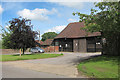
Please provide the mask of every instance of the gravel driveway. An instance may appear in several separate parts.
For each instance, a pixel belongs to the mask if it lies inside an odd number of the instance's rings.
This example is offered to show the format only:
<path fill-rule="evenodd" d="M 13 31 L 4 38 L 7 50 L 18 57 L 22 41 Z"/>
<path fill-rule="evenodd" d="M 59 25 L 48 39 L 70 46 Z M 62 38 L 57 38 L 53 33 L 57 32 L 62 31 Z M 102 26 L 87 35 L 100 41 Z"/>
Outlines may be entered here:
<path fill-rule="evenodd" d="M 28 69 L 36 71 L 45 72 L 54 74 L 61 75 L 68 77 L 73 77 L 73 78 L 77 77 L 78 73 L 76 66 L 80 61 L 90 58 L 92 56 L 102 55 L 99 53 L 63 53 L 64 55 L 59 57 L 53 58 L 42 59 L 30 60 L 16 61 L 4 62 L 3 64 L 7 65 L 11 65 L 15 67 L 19 67 L 21 68 Z M 79 78 L 83 78 L 85 77 L 81 75 L 80 77 L 79 75 Z M 57 54 L 59 54 L 58 52 Z"/>

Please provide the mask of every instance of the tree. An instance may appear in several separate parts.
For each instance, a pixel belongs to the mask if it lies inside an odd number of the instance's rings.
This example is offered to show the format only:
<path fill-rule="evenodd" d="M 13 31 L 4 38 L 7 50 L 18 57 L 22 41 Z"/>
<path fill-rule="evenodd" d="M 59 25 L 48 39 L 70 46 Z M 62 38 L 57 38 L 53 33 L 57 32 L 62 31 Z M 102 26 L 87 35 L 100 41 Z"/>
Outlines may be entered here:
<path fill-rule="evenodd" d="M 36 46 L 35 45 L 35 38 L 37 38 L 37 32 L 33 31 L 32 30 L 33 25 L 32 27 L 31 23 L 31 20 L 19 17 L 20 18 L 14 18 L 10 21 L 9 22 L 10 26 L 9 27 L 10 32 L 11 30 L 11 34 L 9 34 L 9 37 L 8 39 L 10 42 L 10 48 L 15 49 L 22 49 L 24 55 L 24 51 L 28 48 Z M 7 41 L 6 37 L 8 36 L 8 35 L 6 35 L 3 40 L 3 41 Z M 7 45 L 9 45 L 8 43 Z"/>
<path fill-rule="evenodd" d="M 2 33 L 1 35 L 2 37 L 2 48 L 9 49 L 10 49 L 13 44 L 11 43 L 10 38 L 11 33 L 12 33 L 9 28 L 3 28 L 1 25 L 2 31 L 1 29 Z"/>
<path fill-rule="evenodd" d="M 85 22 L 85 26 L 86 26 L 84 29 L 91 32 L 101 32 L 102 38 L 105 38 L 106 39 L 106 43 L 103 46 L 103 51 L 104 53 L 102 54 L 113 55 L 118 55 L 119 51 L 118 47 L 119 48 L 120 47 L 119 43 L 120 37 L 120 29 L 119 24 L 120 26 L 119 22 L 120 18 L 120 11 L 119 13 L 120 9 L 119 2 L 97 2 L 99 3 L 95 3 L 95 7 L 96 7 L 100 8 L 98 10 L 94 9 L 91 9 L 91 13 L 90 15 L 84 14 L 77 12 L 78 13 L 73 13 L 73 15 L 77 15 L 76 14 L 79 16 L 80 20 L 80 22 L 84 21 Z"/>
<path fill-rule="evenodd" d="M 48 39 L 52 39 L 57 36 L 57 33 L 53 32 L 46 32 L 48 33 L 44 33 L 42 36 L 42 41 L 44 41 Z"/>

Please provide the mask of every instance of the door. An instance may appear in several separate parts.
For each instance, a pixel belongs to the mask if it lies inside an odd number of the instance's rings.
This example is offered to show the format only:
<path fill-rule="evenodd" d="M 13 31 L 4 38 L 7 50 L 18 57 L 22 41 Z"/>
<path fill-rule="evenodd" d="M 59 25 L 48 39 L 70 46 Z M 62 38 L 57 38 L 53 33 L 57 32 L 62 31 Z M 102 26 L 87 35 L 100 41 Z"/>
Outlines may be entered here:
<path fill-rule="evenodd" d="M 86 39 L 74 39 L 73 42 L 74 40 L 73 44 L 74 42 L 74 52 L 86 52 L 87 50 L 86 43 Z"/>
<path fill-rule="evenodd" d="M 73 42 L 74 46 L 73 44 L 74 48 L 74 52 L 79 52 L 79 40 L 78 39 L 74 39 Z"/>

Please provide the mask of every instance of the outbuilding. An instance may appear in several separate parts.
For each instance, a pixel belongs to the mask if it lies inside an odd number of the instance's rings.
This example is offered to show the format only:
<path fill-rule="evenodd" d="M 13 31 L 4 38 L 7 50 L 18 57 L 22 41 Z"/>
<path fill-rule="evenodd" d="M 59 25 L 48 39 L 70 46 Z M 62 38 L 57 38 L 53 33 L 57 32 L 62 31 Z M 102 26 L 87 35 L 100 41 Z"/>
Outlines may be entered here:
<path fill-rule="evenodd" d="M 68 24 L 66 28 L 57 35 L 54 40 L 54 46 L 59 46 L 59 51 L 68 52 L 97 52 L 101 51 L 102 48 L 101 43 L 101 33 L 99 32 L 95 32 L 91 33 L 86 31 L 80 28 L 85 27 L 84 22 L 75 22 L 73 23 Z"/>
<path fill-rule="evenodd" d="M 59 46 L 54 46 L 54 39 L 48 39 L 46 40 L 45 40 L 41 46 L 41 48 L 45 50 L 45 52 L 58 52 L 59 50 Z"/>

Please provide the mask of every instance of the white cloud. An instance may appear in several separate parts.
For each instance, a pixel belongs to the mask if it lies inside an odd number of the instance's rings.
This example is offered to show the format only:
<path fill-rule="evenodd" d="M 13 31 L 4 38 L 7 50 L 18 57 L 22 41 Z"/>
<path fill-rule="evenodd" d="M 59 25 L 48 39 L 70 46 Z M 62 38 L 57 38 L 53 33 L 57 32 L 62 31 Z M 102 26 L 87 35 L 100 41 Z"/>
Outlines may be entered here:
<path fill-rule="evenodd" d="M 1 5 L 0 6 L 0 15 L 3 11 L 3 9 Z"/>
<path fill-rule="evenodd" d="M 10 25 L 6 25 L 5 28 L 9 28 Z"/>
<path fill-rule="evenodd" d="M 60 26 L 53 27 L 52 29 L 48 29 L 47 31 L 44 32 L 54 32 L 58 33 L 62 31 L 66 26 L 64 25 Z"/>
<path fill-rule="evenodd" d="M 81 2 L 60 2 L 57 4 L 65 6 L 72 8 L 81 9 L 83 8 L 83 3 Z"/>
<path fill-rule="evenodd" d="M 4 0 L 1 2 L 102 2 L 104 0 Z M 118 0 L 114 0 L 113 2 L 118 2 Z M 109 1 L 112 2 L 112 0 Z"/>
<path fill-rule="evenodd" d="M 43 1 L 50 2 L 101 2 L 105 0 L 45 0 Z M 41 0 L 39 0 L 39 1 L 40 1 Z"/>
<path fill-rule="evenodd" d="M 69 22 L 79 22 L 75 19 L 69 18 L 71 19 L 66 20 Z"/>
<path fill-rule="evenodd" d="M 24 18 L 28 18 L 34 20 L 40 20 L 41 21 L 48 20 L 48 15 L 51 15 L 57 13 L 57 11 L 54 7 L 52 10 L 48 10 L 44 8 L 45 9 L 41 9 L 37 8 L 33 10 L 25 9 L 21 11 L 18 11 L 18 15 L 24 17 Z"/>
<path fill-rule="evenodd" d="M 82 2 L 79 0 L 63 0 L 59 1 L 53 0 L 46 0 L 49 2 L 55 3 L 60 5 L 70 7 L 71 8 L 82 9 L 84 5 L 83 2 Z"/>

